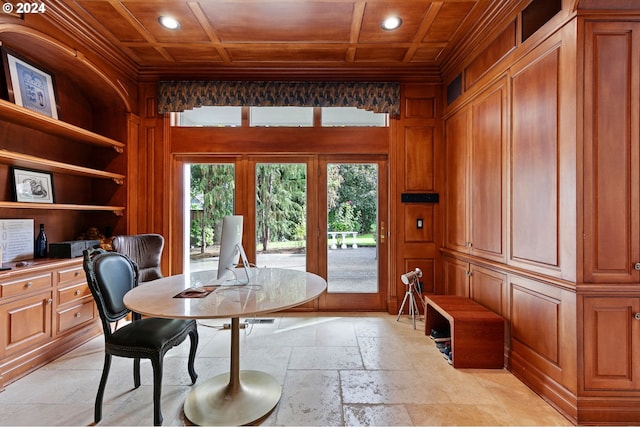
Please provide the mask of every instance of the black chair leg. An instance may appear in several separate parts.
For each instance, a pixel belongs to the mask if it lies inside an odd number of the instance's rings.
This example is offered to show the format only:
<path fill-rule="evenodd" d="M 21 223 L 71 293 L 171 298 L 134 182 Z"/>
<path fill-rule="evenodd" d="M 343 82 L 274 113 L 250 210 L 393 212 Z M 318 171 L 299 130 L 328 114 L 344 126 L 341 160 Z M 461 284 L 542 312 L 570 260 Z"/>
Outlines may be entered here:
<path fill-rule="evenodd" d="M 160 426 L 163 422 L 163 418 L 161 410 L 161 394 L 162 388 L 163 366 L 163 358 L 164 354 L 160 353 L 155 355 L 151 360 L 153 371 L 154 380 L 153 387 L 153 394 L 154 416 L 154 426 Z"/>
<path fill-rule="evenodd" d="M 102 416 L 102 405 L 104 393 L 110 368 L 112 356 L 106 352 L 104 361 L 103 370 L 100 382 L 98 391 L 96 397 L 94 409 L 94 420 L 96 424 L 101 420 Z"/>
<path fill-rule="evenodd" d="M 188 364 L 188 371 L 191 378 L 193 384 L 195 383 L 198 376 L 195 370 L 194 365 L 195 359 L 199 338 L 197 330 L 193 330 L 193 331 L 189 333 L 191 346 L 189 355 Z"/>
<path fill-rule="evenodd" d="M 140 373 L 140 358 L 134 358 L 134 388 L 138 388 L 141 384 Z"/>

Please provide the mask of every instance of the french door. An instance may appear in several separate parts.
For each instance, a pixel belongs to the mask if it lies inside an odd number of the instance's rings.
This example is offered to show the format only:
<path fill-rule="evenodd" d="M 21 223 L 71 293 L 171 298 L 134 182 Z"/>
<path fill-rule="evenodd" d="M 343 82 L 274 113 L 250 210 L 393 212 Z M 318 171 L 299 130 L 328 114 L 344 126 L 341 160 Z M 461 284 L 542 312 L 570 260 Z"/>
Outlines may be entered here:
<path fill-rule="evenodd" d="M 319 266 L 320 274 L 327 280 L 328 286 L 327 291 L 319 298 L 319 309 L 324 310 L 382 310 L 386 308 L 388 259 L 387 244 L 387 174 L 386 161 L 382 159 L 357 157 L 322 156 L 319 161 L 319 193 L 318 208 L 321 213 L 318 226 L 320 230 Z"/>
<path fill-rule="evenodd" d="M 213 219 L 233 213 L 244 216 L 244 246 L 248 256 L 259 267 L 275 267 L 300 269 L 316 273 L 328 280 L 328 288 L 318 301 L 305 307 L 326 311 L 331 310 L 342 311 L 346 310 L 373 311 L 386 309 L 387 281 L 387 167 L 385 158 L 361 156 L 356 157 L 342 156 L 248 156 L 240 158 L 227 158 L 222 161 L 214 156 L 208 156 L 184 163 L 184 170 L 204 171 L 218 180 L 213 186 L 198 180 L 198 191 L 188 189 L 190 179 L 186 174 L 182 205 L 190 208 L 182 209 L 184 237 L 183 241 L 185 258 L 184 270 L 198 270 L 198 266 L 215 267 L 216 260 L 194 253 L 194 242 L 205 241 L 208 235 L 216 236 L 215 229 L 198 228 L 198 224 L 206 224 L 199 201 L 215 199 L 218 207 L 226 211 L 210 215 Z"/>

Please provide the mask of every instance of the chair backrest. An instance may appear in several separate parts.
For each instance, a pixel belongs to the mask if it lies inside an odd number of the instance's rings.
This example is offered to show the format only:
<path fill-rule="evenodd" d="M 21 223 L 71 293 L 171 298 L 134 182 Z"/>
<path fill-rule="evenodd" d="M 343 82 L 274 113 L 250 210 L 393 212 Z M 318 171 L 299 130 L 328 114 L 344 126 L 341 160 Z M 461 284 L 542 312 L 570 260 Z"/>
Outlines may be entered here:
<path fill-rule="evenodd" d="M 112 247 L 114 251 L 126 255 L 138 265 L 140 282 L 144 282 L 157 279 L 163 277 L 160 266 L 162 253 L 164 245 L 164 239 L 162 235 L 158 234 L 141 234 L 137 235 L 122 235 L 114 236 L 112 243 Z"/>
<path fill-rule="evenodd" d="M 110 323 L 117 321 L 127 316 L 130 311 L 124 304 L 123 299 L 127 292 L 138 285 L 138 268 L 126 255 L 114 252 L 107 252 L 101 249 L 86 249 L 83 254 L 84 258 L 83 265 L 87 278 L 87 282 L 94 298 L 102 321 L 105 335 L 109 336 L 111 332 Z"/>

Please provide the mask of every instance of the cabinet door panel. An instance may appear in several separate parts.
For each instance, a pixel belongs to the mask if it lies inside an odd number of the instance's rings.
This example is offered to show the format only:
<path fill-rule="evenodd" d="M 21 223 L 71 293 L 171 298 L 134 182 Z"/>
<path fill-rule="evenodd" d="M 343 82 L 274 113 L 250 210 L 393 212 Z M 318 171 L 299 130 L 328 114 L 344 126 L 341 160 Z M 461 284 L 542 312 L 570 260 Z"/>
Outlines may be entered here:
<path fill-rule="evenodd" d="M 511 157 L 511 257 L 515 260 L 537 265 L 546 268 L 559 266 L 559 213 L 558 196 L 559 192 L 558 141 L 559 126 L 558 121 L 559 89 L 558 80 L 560 62 L 558 49 L 553 49 L 515 74 L 512 80 L 513 99 Z"/>
<path fill-rule="evenodd" d="M 638 119 L 640 107 L 640 23 L 586 23 L 585 64 L 585 125 L 584 230 L 584 278 L 586 282 L 612 283 L 636 283 L 640 281 L 640 272 L 634 269 L 634 264 L 640 262 L 640 213 L 639 156 L 640 134 Z"/>
<path fill-rule="evenodd" d="M 506 276 L 504 274 L 473 265 L 470 266 L 471 276 L 469 287 L 470 289 L 470 297 L 477 302 L 496 313 L 508 318 L 508 311 L 506 307 Z"/>
<path fill-rule="evenodd" d="M 445 124 L 446 152 L 446 176 L 445 213 L 446 217 L 445 226 L 445 246 L 454 250 L 468 252 L 467 240 L 467 169 L 468 155 L 467 151 L 468 137 L 468 114 L 465 110 L 448 119 Z"/>
<path fill-rule="evenodd" d="M 449 295 L 468 296 L 469 294 L 469 264 L 455 259 L 446 259 L 443 263 L 444 267 L 444 271 L 445 293 Z"/>
<path fill-rule="evenodd" d="M 52 296 L 50 292 L 43 294 L 37 295 L 0 306 L 0 319 L 4 328 L 3 333 L 2 351 L 6 355 L 17 352 L 24 351 L 51 338 Z"/>
<path fill-rule="evenodd" d="M 500 84 L 496 89 L 490 92 L 472 106 L 472 122 L 470 163 L 470 232 L 471 252 L 479 256 L 499 261 L 505 261 L 505 234 L 503 230 L 503 225 L 505 220 L 504 197 L 506 182 L 504 174 L 503 159 L 505 151 L 505 115 L 506 101 L 504 84 Z"/>
<path fill-rule="evenodd" d="M 584 335 L 585 389 L 613 389 L 636 390 L 640 389 L 640 372 L 634 368 L 634 363 L 640 356 L 640 320 L 634 320 L 634 314 L 640 312 L 640 298 L 633 298 L 584 297 Z"/>

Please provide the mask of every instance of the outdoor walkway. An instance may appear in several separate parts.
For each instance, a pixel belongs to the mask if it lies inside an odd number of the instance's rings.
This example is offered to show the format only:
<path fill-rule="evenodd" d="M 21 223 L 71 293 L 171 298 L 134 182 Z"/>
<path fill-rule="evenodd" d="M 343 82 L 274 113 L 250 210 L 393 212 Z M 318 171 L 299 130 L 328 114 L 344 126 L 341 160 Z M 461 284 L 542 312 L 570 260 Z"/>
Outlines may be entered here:
<path fill-rule="evenodd" d="M 330 292 L 348 292 L 371 293 L 377 292 L 377 247 L 360 247 L 356 249 L 352 248 L 329 250 L 328 265 L 329 263 L 328 286 Z M 306 271 L 306 254 L 274 253 L 272 254 L 259 254 L 256 263 L 258 267 L 283 268 Z M 200 260 L 191 261 L 191 271 L 217 270 L 217 257 Z"/>

